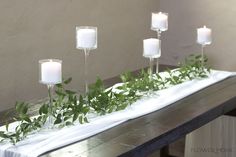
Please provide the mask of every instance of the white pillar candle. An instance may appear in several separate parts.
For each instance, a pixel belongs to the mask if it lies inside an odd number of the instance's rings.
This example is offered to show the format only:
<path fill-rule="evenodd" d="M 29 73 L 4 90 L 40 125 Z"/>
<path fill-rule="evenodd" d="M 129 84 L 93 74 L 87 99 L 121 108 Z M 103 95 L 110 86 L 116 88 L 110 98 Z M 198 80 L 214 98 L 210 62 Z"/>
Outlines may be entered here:
<path fill-rule="evenodd" d="M 96 27 L 90 27 L 82 26 L 80 27 L 76 27 L 76 39 L 77 43 L 76 47 L 79 49 L 93 49 L 97 48 L 97 31 Z"/>
<path fill-rule="evenodd" d="M 208 28 L 205 26 L 202 28 L 198 28 L 197 31 L 197 42 L 200 44 L 206 45 L 211 44 L 212 40 L 212 30 Z"/>
<path fill-rule="evenodd" d="M 157 30 L 164 31 L 168 30 L 168 15 L 169 14 L 160 12 L 158 13 L 152 13 L 152 20 L 151 27 L 153 30 Z"/>
<path fill-rule="evenodd" d="M 42 60 L 41 67 L 41 83 L 48 84 L 53 84 L 51 85 L 57 84 L 62 82 L 62 73 L 61 69 L 62 65 L 60 60 L 47 60 L 49 61 L 44 60 L 43 62 Z"/>
<path fill-rule="evenodd" d="M 160 45 L 160 40 L 155 38 L 151 38 L 147 39 L 144 39 L 143 42 L 143 56 L 149 58 L 159 58 L 161 56 Z"/>

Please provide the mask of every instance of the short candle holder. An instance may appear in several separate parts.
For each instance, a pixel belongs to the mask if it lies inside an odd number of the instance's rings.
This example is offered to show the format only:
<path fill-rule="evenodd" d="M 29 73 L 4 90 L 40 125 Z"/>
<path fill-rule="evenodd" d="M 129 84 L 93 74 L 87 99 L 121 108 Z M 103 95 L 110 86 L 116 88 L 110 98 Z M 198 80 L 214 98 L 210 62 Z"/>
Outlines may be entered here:
<path fill-rule="evenodd" d="M 204 67 L 204 60 L 205 48 L 206 46 L 212 44 L 209 42 L 205 43 L 199 43 L 201 46 L 201 66 Z"/>
<path fill-rule="evenodd" d="M 62 62 L 61 60 L 53 59 L 44 59 L 46 60 L 41 60 L 39 61 L 40 75 L 39 82 L 43 84 L 47 85 L 49 101 L 48 112 L 48 118 L 46 122 L 44 127 L 47 129 L 52 129 L 54 124 L 53 121 L 54 121 L 53 112 L 53 88 L 55 84 L 58 84 L 62 82 L 62 78 L 61 67 Z"/>
<path fill-rule="evenodd" d="M 84 61 L 85 65 L 84 69 L 85 85 L 85 93 L 88 93 L 89 90 L 88 85 L 88 58 L 90 51 L 97 48 L 97 27 L 85 26 L 77 26 L 76 29 L 76 48 L 84 51 Z"/>
<path fill-rule="evenodd" d="M 155 57 L 153 56 L 144 56 L 144 57 L 149 59 L 149 66 L 148 70 L 149 78 L 150 81 L 153 81 L 153 69 L 154 61 Z M 149 91 L 145 92 L 144 96 L 149 97 L 157 96 L 158 95 L 154 94 L 152 90 L 147 90 Z"/>
<path fill-rule="evenodd" d="M 204 67 L 204 61 L 205 47 L 208 45 L 210 45 L 210 43 L 199 43 L 201 46 L 201 66 Z"/>
<path fill-rule="evenodd" d="M 161 33 L 168 30 L 168 13 L 164 13 L 160 12 L 159 13 L 153 12 L 152 15 L 151 30 L 156 31 L 157 33 L 157 39 L 159 39 L 159 52 L 161 55 Z M 159 71 L 159 60 L 157 57 L 156 68 L 156 73 L 160 72 Z"/>
<path fill-rule="evenodd" d="M 159 39 L 154 38 L 150 38 L 148 39 L 144 39 L 143 42 L 143 57 L 148 58 L 149 58 L 149 74 L 151 79 L 152 79 L 153 71 L 153 63 L 155 58 L 159 58 L 161 54 L 160 53 L 160 49 L 159 45 L 160 43 Z"/>

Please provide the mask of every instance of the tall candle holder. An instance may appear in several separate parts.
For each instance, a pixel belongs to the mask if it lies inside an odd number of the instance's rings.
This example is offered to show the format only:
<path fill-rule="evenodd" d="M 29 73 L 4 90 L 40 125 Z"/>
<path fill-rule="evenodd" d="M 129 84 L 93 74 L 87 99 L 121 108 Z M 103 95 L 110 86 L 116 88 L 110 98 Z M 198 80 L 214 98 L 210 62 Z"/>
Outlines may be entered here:
<path fill-rule="evenodd" d="M 47 85 L 49 101 L 48 116 L 45 127 L 49 129 L 53 128 L 53 119 L 54 121 L 53 112 L 53 88 L 55 84 L 58 84 L 62 82 L 62 74 L 61 69 L 62 65 L 62 61 L 57 59 L 44 59 L 46 60 L 41 60 L 39 61 L 40 75 L 39 82 L 43 84 Z"/>
<path fill-rule="evenodd" d="M 152 79 L 153 69 L 153 63 L 155 58 L 159 58 L 160 56 L 159 46 L 160 43 L 159 39 L 154 38 L 150 38 L 148 39 L 144 39 L 143 42 L 143 55 L 145 58 L 149 58 L 149 71 L 150 79 Z"/>
<path fill-rule="evenodd" d="M 201 64 L 203 68 L 204 66 L 204 54 L 205 48 L 206 46 L 211 44 L 212 40 L 211 31 L 212 33 L 211 29 L 210 29 L 205 26 L 201 28 L 199 28 L 197 30 L 197 43 L 201 45 Z"/>
<path fill-rule="evenodd" d="M 84 51 L 84 61 L 85 65 L 84 69 L 85 85 L 85 93 L 88 93 L 88 62 L 88 58 L 90 51 L 97 48 L 97 27 L 85 26 L 77 26 L 76 29 L 76 48 Z"/>
<path fill-rule="evenodd" d="M 152 30 L 157 32 L 157 39 L 159 39 L 159 51 L 160 51 L 159 53 L 161 54 L 161 33 L 168 30 L 168 13 L 164 13 L 160 12 L 157 13 L 155 12 L 152 13 L 151 29 Z M 159 60 L 157 57 L 156 68 L 156 73 L 160 72 L 159 71 Z"/>

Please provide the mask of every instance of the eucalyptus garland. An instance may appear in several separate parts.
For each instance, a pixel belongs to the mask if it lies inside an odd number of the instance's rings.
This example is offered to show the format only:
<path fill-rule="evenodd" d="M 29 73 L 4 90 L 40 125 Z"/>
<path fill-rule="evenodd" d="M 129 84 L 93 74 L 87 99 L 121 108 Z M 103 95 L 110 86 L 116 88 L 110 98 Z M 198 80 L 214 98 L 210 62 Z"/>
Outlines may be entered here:
<path fill-rule="evenodd" d="M 164 77 L 159 74 L 153 74 L 153 78 L 150 78 L 149 73 L 143 70 L 141 71 L 139 75 L 135 77 L 130 73 L 126 73 L 121 76 L 122 84 L 117 87 L 113 87 L 106 89 L 101 79 L 98 78 L 96 82 L 89 87 L 89 92 L 84 95 L 77 95 L 76 92 L 64 88 L 73 80 L 71 78 L 64 80 L 62 84 L 56 84 L 55 95 L 53 99 L 52 114 L 54 118 L 54 125 L 59 128 L 62 127 L 72 125 L 77 121 L 81 124 L 89 122 L 87 117 L 89 113 L 95 113 L 100 115 L 104 115 L 116 111 L 123 110 L 146 94 L 151 91 L 155 91 L 167 88 L 172 85 L 176 85 L 188 80 L 207 77 L 211 69 L 206 66 L 207 60 L 206 56 L 203 63 L 200 55 L 192 55 L 186 58 L 184 63 L 179 65 L 180 67 L 177 69 L 172 70 L 168 69 L 165 73 Z M 0 141 L 9 141 L 14 144 L 26 138 L 28 135 L 36 132 L 43 128 L 49 116 L 49 101 L 42 103 L 37 116 L 31 118 L 28 112 L 30 105 L 25 102 L 17 102 L 15 106 L 17 115 L 13 119 L 19 123 L 13 132 L 8 130 L 10 124 L 6 124 L 6 131 L 0 131 Z"/>

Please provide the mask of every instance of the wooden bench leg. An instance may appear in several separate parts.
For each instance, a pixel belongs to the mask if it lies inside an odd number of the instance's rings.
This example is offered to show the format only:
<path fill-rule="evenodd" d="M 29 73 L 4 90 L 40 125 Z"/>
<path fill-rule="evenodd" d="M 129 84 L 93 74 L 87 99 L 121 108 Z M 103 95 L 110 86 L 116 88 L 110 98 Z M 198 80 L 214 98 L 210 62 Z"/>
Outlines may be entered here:
<path fill-rule="evenodd" d="M 164 147 L 160 149 L 160 157 L 177 157 L 175 156 L 169 155 L 169 145 L 165 146 Z"/>

